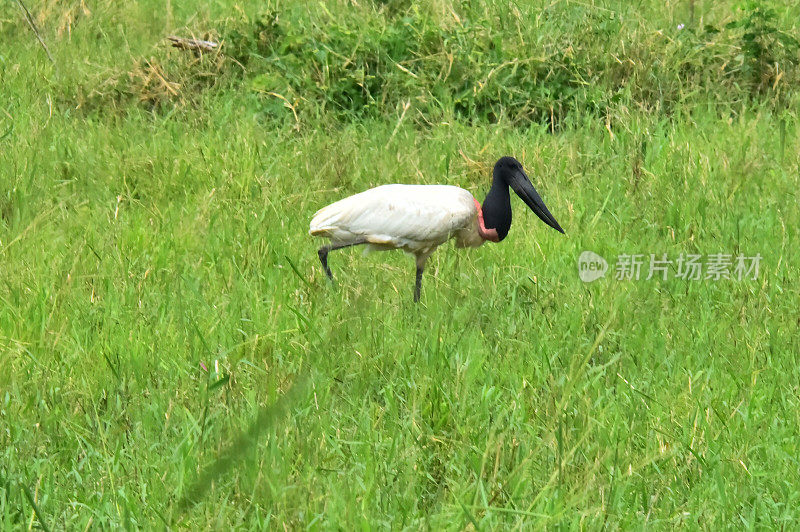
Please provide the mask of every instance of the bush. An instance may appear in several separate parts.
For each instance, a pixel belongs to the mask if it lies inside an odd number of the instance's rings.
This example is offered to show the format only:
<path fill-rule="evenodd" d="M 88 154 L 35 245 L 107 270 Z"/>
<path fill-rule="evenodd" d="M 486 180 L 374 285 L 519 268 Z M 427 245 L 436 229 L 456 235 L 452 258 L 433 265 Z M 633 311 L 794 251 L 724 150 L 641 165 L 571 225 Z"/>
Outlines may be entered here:
<path fill-rule="evenodd" d="M 108 103 L 123 109 L 120 100 L 135 100 L 152 110 L 195 102 L 210 89 L 245 87 L 258 95 L 265 115 L 296 121 L 324 116 L 337 122 L 396 115 L 397 110 L 410 107 L 417 120 L 434 122 L 453 118 L 471 122 L 541 123 L 557 129 L 567 118 L 587 115 L 603 117 L 619 109 L 632 108 L 668 114 L 685 105 L 724 103 L 729 109 L 758 100 L 785 109 L 797 92 L 800 45 L 793 35 L 792 16 L 758 2 L 747 2 L 735 11 L 720 9 L 701 16 L 702 24 L 693 24 L 694 13 L 686 23 L 674 24 L 661 4 L 635 6 L 620 4 L 611 9 L 586 3 L 560 2 L 534 7 L 467 2 L 436 12 L 402 0 L 386 0 L 356 5 L 321 4 L 316 13 L 297 5 L 226 23 L 206 36 L 222 41 L 221 53 L 198 56 L 164 47 L 101 83 L 89 79 L 76 93 L 72 106 L 101 109 Z"/>
<path fill-rule="evenodd" d="M 249 68 L 251 89 L 265 95 L 272 113 L 283 113 L 288 106 L 302 113 L 328 113 L 345 120 L 391 113 L 408 101 L 431 120 L 452 115 L 465 120 L 494 122 L 502 117 L 513 122 L 534 121 L 556 125 L 572 113 L 601 115 L 619 104 L 669 112 L 676 105 L 691 100 L 736 102 L 794 92 L 798 80 L 797 41 L 784 30 L 778 30 L 776 12 L 751 2 L 739 12 L 740 17 L 721 28 L 706 23 L 703 29 L 679 26 L 659 28 L 630 11 L 617 12 L 570 4 L 539 13 L 501 12 L 484 7 L 484 11 L 473 11 L 466 5 L 448 21 L 413 6 L 398 13 L 398 7 L 352 8 L 314 18 L 300 11 L 269 12 L 254 19 L 249 32 L 236 30 L 227 35 L 228 51 Z"/>

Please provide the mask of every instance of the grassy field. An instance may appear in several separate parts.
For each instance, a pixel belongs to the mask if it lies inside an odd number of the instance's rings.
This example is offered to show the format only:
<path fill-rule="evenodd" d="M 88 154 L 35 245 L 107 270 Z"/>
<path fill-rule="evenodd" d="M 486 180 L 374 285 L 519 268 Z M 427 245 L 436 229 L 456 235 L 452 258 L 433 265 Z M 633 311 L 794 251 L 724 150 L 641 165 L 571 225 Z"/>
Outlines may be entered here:
<path fill-rule="evenodd" d="M 800 519 L 800 290 L 798 94 L 797 8 L 776 4 L 774 14 L 729 2 L 544 2 L 528 5 L 439 1 L 418 9 L 403 1 L 380 3 L 133 2 L 32 0 L 27 4 L 56 63 L 52 65 L 13 1 L 0 15 L 0 396 L 0 528 L 323 528 L 362 529 L 641 528 L 796 528 Z M 384 182 L 458 184 L 483 199 L 495 159 L 506 154 L 518 157 L 567 236 L 549 229 L 514 198 L 515 220 L 507 240 L 468 251 L 445 245 L 431 257 L 419 305 L 412 304 L 413 260 L 399 252 L 363 255 L 355 248 L 330 254 L 337 286 L 328 284 L 306 230 L 316 208 Z M 613 266 L 621 253 L 762 255 L 757 279 L 684 279 L 616 280 L 613 271 L 590 285 L 578 279 L 577 258 L 584 249 L 598 252 Z M 201 57 L 168 48 L 162 37 L 172 34 L 219 38 L 224 53 Z"/>

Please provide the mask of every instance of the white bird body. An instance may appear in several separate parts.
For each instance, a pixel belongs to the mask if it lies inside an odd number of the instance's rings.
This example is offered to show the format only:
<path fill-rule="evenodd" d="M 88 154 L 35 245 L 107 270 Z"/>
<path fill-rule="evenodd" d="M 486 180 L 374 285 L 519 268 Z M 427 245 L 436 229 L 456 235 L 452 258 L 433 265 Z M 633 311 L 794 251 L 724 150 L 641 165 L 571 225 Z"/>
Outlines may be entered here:
<path fill-rule="evenodd" d="M 418 257 L 430 255 L 437 247 L 451 238 L 455 238 L 457 247 L 477 247 L 485 242 L 479 231 L 479 205 L 470 192 L 459 187 L 446 185 L 414 185 L 390 184 L 377 187 L 341 200 L 318 210 L 311 221 L 309 235 L 328 237 L 334 246 L 356 242 L 364 242 L 374 249 L 401 249 Z"/>

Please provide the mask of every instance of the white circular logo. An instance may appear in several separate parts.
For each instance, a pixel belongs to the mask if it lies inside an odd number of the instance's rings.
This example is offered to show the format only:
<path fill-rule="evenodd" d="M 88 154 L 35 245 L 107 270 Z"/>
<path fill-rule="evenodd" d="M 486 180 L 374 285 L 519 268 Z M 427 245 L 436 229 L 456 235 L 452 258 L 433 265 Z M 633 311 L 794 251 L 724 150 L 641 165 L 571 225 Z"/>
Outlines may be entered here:
<path fill-rule="evenodd" d="M 605 276 L 608 269 L 608 264 L 603 257 L 591 251 L 583 251 L 578 258 L 578 272 L 580 279 L 584 282 L 589 283 Z"/>

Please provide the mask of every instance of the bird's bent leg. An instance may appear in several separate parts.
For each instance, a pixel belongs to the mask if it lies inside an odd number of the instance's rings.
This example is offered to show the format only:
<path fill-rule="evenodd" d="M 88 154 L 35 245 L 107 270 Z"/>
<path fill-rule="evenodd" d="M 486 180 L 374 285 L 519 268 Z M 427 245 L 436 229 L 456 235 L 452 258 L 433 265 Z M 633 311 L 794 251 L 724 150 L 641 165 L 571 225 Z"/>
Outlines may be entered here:
<path fill-rule="evenodd" d="M 421 285 L 422 277 L 425 265 L 428 255 L 422 256 L 417 256 L 416 265 L 416 280 L 414 294 L 414 303 L 419 302 L 421 289 Z"/>
<path fill-rule="evenodd" d="M 335 250 L 367 243 L 366 240 L 361 239 L 353 242 L 332 244 L 321 247 L 318 251 L 319 258 L 325 272 L 330 280 L 333 281 L 332 273 L 328 265 L 327 257 L 329 252 Z"/>
<path fill-rule="evenodd" d="M 330 280 L 333 281 L 332 273 L 328 265 L 327 260 L 327 255 L 330 250 L 330 246 L 324 246 L 318 250 L 318 255 L 321 263 L 325 272 Z"/>

